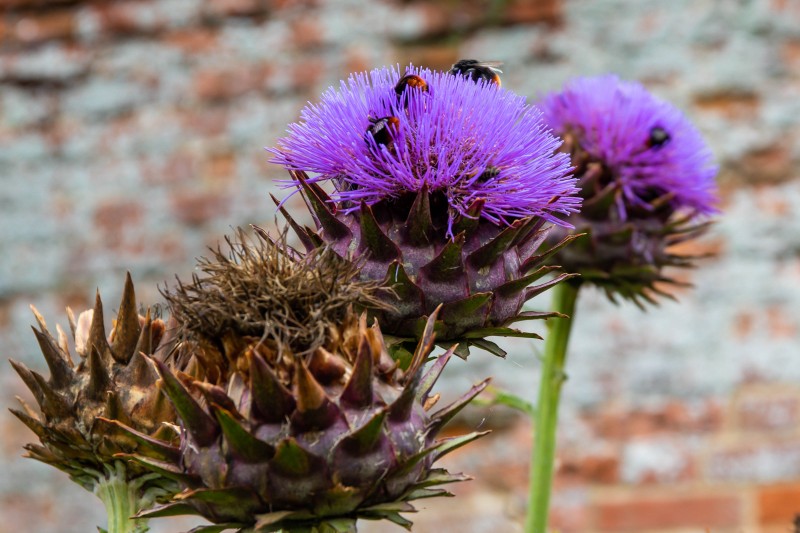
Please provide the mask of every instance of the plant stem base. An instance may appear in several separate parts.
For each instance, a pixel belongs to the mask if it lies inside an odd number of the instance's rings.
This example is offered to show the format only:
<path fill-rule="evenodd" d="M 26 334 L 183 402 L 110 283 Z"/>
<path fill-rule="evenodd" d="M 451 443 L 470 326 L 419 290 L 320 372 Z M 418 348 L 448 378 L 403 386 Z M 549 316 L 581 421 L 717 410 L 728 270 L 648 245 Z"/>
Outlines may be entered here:
<path fill-rule="evenodd" d="M 108 530 L 97 529 L 106 533 L 144 533 L 149 531 L 147 519 L 132 519 L 131 517 L 143 508 L 142 491 L 141 483 L 136 480 L 128 481 L 124 465 L 119 461 L 113 468 L 109 468 L 106 475 L 100 477 L 93 491 L 104 504 L 108 519 Z"/>
<path fill-rule="evenodd" d="M 579 288 L 579 284 L 568 281 L 558 284 L 553 290 L 553 310 L 568 316 L 554 319 L 548 324 L 550 328 L 545 344 L 542 371 L 534 427 L 534 443 L 531 462 L 529 496 L 529 500 L 524 533 L 546 533 L 547 527 L 556 444 L 556 434 L 561 388 L 566 378 L 565 370 L 566 354 Z"/>

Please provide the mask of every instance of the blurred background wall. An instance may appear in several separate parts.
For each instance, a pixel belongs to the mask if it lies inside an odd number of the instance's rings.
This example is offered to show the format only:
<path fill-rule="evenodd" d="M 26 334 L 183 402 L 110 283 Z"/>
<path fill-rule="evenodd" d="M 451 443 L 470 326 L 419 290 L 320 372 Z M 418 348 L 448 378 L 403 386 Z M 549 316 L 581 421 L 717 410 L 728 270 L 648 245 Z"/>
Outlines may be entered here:
<path fill-rule="evenodd" d="M 157 285 L 192 272 L 195 258 L 238 225 L 273 223 L 275 211 L 268 195 L 286 196 L 275 180 L 284 177 L 264 153 L 307 102 L 348 73 L 397 62 L 445 68 L 461 57 L 504 61 L 503 87 L 531 97 L 557 88 L 570 77 L 611 72 L 640 81 L 687 112 L 705 133 L 719 160 L 724 213 L 710 234 L 691 249 L 715 254 L 694 271 L 679 274 L 697 287 L 644 314 L 630 304 L 615 306 L 588 290 L 582 294 L 565 390 L 553 522 L 560 532 L 789 532 L 794 514 L 800 512 L 800 179 L 800 1 L 796 0 L 480 0 L 476 1 L 368 0 L 0 0 L 0 353 L 42 370 L 45 366 L 30 331 L 32 302 L 50 322 L 66 323 L 64 308 L 87 309 L 98 286 L 110 310 L 116 307 L 126 269 L 132 273 L 141 303 L 160 303 Z M 497 407 L 463 420 L 461 424 L 496 428 L 495 434 L 449 458 L 451 466 L 474 475 L 476 480 L 457 488 L 459 499 L 425 503 L 416 519 L 418 532 L 514 531 L 523 514 L 530 428 L 525 421 Z M 84 533 L 103 523 L 101 505 L 55 471 L 18 456 L 33 435 L 7 413 L 0 417 L 0 532 Z M 540 342 L 515 343 L 506 362 L 482 352 L 452 365 L 444 388 L 454 391 L 491 373 L 497 384 L 534 399 Z M 5 361 L 0 368 L 0 398 L 6 407 L 26 391 Z M 398 532 L 398 527 L 368 525 L 365 532 Z M 153 529 L 165 533 L 191 523 L 178 521 Z"/>

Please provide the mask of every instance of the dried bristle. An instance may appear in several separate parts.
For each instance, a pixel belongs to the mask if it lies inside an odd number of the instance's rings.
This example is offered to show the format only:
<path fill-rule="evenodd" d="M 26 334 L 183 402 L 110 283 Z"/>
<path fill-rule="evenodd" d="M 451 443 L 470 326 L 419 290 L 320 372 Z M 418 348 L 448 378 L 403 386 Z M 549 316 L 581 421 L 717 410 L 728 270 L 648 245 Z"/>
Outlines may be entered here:
<path fill-rule="evenodd" d="M 188 339 L 201 340 L 219 339 L 231 333 L 241 336 L 272 337 L 299 354 L 312 352 L 327 342 L 331 327 L 340 324 L 350 308 L 381 308 L 386 306 L 372 296 L 379 283 L 359 281 L 357 277 L 360 265 L 345 260 L 325 247 L 302 255 L 287 244 L 285 230 L 274 241 L 261 229 L 251 238 L 240 228 L 234 238 L 226 236 L 227 252 L 219 247 L 211 249 L 212 257 L 198 260 L 199 275 L 194 275 L 189 283 L 178 282 L 176 289 L 163 291 L 173 316 L 181 326 L 181 336 Z"/>

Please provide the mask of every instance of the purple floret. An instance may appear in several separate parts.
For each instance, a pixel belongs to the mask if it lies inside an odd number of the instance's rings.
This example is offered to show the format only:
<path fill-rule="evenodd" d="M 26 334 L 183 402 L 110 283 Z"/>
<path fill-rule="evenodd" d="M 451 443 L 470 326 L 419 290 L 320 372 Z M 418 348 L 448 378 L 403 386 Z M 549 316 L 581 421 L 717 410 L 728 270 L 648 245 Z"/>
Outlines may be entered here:
<path fill-rule="evenodd" d="M 558 217 L 579 211 L 580 202 L 568 155 L 555 152 L 561 143 L 544 124 L 540 110 L 525 103 L 525 99 L 493 84 L 410 66 L 402 73 L 398 67 L 356 74 L 323 94 L 320 103 L 308 105 L 301 113 L 300 121 L 289 126 L 289 135 L 279 140 L 272 161 L 289 169 L 313 173 L 311 181 L 332 181 L 336 189 L 332 197 L 355 211 L 362 200 L 369 205 L 424 190 L 444 193 L 448 199 L 450 222 L 459 213 L 463 215 L 476 199 L 485 199 L 481 216 L 497 224 L 507 224 L 516 219 L 537 216 L 563 226 L 569 225 Z M 368 131 L 372 120 L 397 116 L 397 124 L 391 126 L 392 142 L 381 144 Z M 409 86 L 400 97 L 394 90 L 398 81 L 404 74 L 415 74 L 427 81 L 427 92 Z"/>
<path fill-rule="evenodd" d="M 577 78 L 568 83 L 562 92 L 546 95 L 540 104 L 546 123 L 559 135 L 573 134 L 580 146 L 593 159 L 601 162 L 609 169 L 623 192 L 625 201 L 618 204 L 621 216 L 625 218 L 625 202 L 643 207 L 656 194 L 673 194 L 672 205 L 674 209 L 697 215 L 716 213 L 717 191 L 714 179 L 718 171 L 709 148 L 698 131 L 679 109 L 649 93 L 640 83 L 620 80 L 615 74 L 597 77 Z"/>

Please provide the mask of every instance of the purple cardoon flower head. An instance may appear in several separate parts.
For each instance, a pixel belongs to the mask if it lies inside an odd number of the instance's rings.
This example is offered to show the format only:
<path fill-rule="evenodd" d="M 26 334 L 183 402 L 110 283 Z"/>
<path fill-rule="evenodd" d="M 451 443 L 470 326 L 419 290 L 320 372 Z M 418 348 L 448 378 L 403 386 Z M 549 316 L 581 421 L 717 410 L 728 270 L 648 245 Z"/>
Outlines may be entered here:
<path fill-rule="evenodd" d="M 714 179 L 718 171 L 709 148 L 699 132 L 679 109 L 651 94 L 640 83 L 620 80 L 615 74 L 606 76 L 577 78 L 568 83 L 562 91 L 547 95 L 540 104 L 546 123 L 559 135 L 572 135 L 575 141 L 591 160 L 597 161 L 606 167 L 622 193 L 616 199 L 620 217 L 625 220 L 628 206 L 644 207 L 656 196 L 670 194 L 672 209 L 699 215 L 708 215 L 716 212 L 717 195 Z"/>
<path fill-rule="evenodd" d="M 679 255 L 671 246 L 700 235 L 708 224 L 704 220 L 717 211 L 715 177 L 717 170 L 708 147 L 697 130 L 678 109 L 650 94 L 642 85 L 608 75 L 594 78 L 578 78 L 568 83 L 563 91 L 546 96 L 541 104 L 545 120 L 565 141 L 564 150 L 571 154 L 584 202 L 581 213 L 572 214 L 567 221 L 575 226 L 574 234 L 583 234 L 575 243 L 554 255 L 552 261 L 570 272 L 581 274 L 580 281 L 601 286 L 611 298 L 618 295 L 640 304 L 644 300 L 655 303 L 654 295 L 665 295 L 663 283 L 679 283 L 663 274 L 663 266 L 690 266 L 693 258 Z M 549 237 L 556 239 L 567 233 L 557 228 Z"/>
<path fill-rule="evenodd" d="M 426 90 L 410 88 L 398 95 L 395 88 L 401 76 L 399 68 L 383 68 L 355 75 L 323 94 L 319 104 L 310 104 L 301 112 L 301 122 L 289 125 L 289 135 L 279 141 L 272 161 L 292 170 L 313 173 L 311 182 L 332 181 L 336 189 L 331 199 L 353 212 L 362 201 L 369 205 L 424 190 L 445 193 L 448 203 L 450 225 L 458 214 L 465 215 L 475 200 L 482 199 L 485 203 L 480 216 L 497 224 L 509 224 L 517 219 L 536 216 L 559 225 L 567 225 L 559 216 L 577 212 L 580 202 L 568 155 L 555 152 L 561 143 L 542 122 L 541 113 L 521 97 L 490 83 L 409 66 L 404 75 L 419 75 L 427 85 Z M 388 143 L 367 131 L 374 124 L 387 129 L 390 136 Z M 379 120 L 391 117 L 391 122 Z"/>

